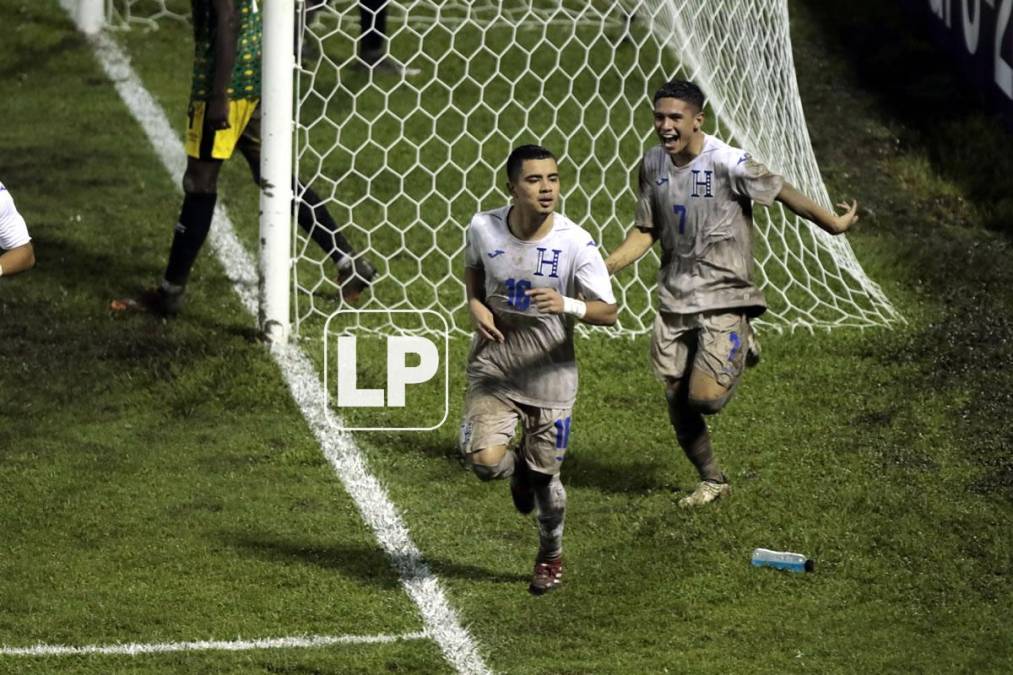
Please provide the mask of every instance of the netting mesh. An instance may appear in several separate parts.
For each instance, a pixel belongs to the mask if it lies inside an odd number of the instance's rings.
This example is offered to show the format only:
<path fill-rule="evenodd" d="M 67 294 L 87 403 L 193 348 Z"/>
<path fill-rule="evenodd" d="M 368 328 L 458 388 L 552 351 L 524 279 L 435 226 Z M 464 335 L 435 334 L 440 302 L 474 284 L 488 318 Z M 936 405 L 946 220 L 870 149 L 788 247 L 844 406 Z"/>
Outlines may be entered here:
<path fill-rule="evenodd" d="M 563 193 L 561 210 L 596 236 L 605 250 L 616 248 L 633 221 L 637 165 L 644 150 L 654 144 L 650 96 L 661 83 L 677 75 L 696 81 L 708 95 L 707 131 L 750 152 L 827 208 L 832 208 L 812 151 L 796 86 L 785 0 L 626 0 L 618 2 L 556 0 L 402 1 L 387 4 L 386 60 L 359 59 L 363 18 L 375 22 L 377 2 L 323 1 L 302 27 L 298 74 L 296 154 L 301 182 L 319 194 L 350 244 L 379 270 L 364 308 L 428 308 L 445 314 L 457 332 L 469 331 L 462 277 L 465 228 L 473 213 L 507 203 L 503 163 L 511 148 L 522 143 L 544 144 L 560 157 Z M 756 275 L 770 306 L 761 323 L 778 328 L 888 325 L 901 319 L 877 285 L 865 275 L 845 237 L 832 237 L 778 206 L 754 211 Z M 297 227 L 294 251 L 295 325 L 303 336 L 318 334 L 326 317 L 343 306 L 333 257 Z M 619 333 L 646 332 L 653 317 L 652 292 L 659 261 L 654 251 L 614 281 L 621 305 Z M 185 15 L 188 3 L 169 0 L 117 0 L 117 17 L 125 21 Z"/>
<path fill-rule="evenodd" d="M 183 21 L 188 21 L 190 17 L 190 2 L 186 0 L 106 0 L 106 13 L 108 26 L 115 28 L 127 28 L 133 26 L 143 26 L 149 28 L 157 28 L 159 22 L 164 20 Z"/>

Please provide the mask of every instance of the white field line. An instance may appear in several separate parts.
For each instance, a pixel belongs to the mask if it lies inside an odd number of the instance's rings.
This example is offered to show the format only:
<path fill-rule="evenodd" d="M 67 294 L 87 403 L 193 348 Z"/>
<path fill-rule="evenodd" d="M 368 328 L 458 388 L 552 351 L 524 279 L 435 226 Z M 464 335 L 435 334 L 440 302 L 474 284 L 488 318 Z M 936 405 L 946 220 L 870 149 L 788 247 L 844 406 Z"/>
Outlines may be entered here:
<path fill-rule="evenodd" d="M 300 648 L 316 648 L 350 644 L 377 644 L 424 639 L 428 639 L 429 635 L 425 631 L 395 635 L 380 634 L 376 635 L 304 636 L 226 641 L 201 641 L 166 643 L 138 643 L 76 646 L 39 644 L 29 647 L 0 647 L 0 656 L 48 656 L 99 655 L 130 655 L 199 651 L 237 651 Z"/>
<path fill-rule="evenodd" d="M 489 673 L 474 641 L 447 600 L 439 581 L 429 569 L 398 512 L 380 482 L 369 472 L 362 454 L 352 438 L 326 409 L 320 379 L 311 361 L 300 349 L 293 345 L 271 350 L 293 396 L 332 467 L 398 572 L 402 584 L 419 609 L 427 634 L 437 642 L 446 659 L 461 673 Z M 99 62 L 133 116 L 141 125 L 151 144 L 175 182 L 180 186 L 186 161 L 184 151 L 161 107 L 146 89 L 130 66 L 128 57 L 107 33 L 100 33 L 90 40 Z M 255 317 L 258 311 L 256 266 L 236 235 L 225 208 L 219 204 L 210 236 L 212 246 L 246 309 Z"/>

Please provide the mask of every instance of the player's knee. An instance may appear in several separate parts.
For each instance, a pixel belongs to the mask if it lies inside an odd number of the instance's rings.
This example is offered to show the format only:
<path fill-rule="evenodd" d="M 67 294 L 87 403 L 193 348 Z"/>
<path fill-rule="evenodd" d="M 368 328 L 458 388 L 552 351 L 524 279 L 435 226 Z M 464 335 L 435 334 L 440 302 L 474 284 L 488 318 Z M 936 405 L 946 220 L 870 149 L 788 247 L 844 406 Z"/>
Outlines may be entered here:
<path fill-rule="evenodd" d="M 186 194 L 210 194 L 217 192 L 216 175 L 198 170 L 190 170 L 188 169 L 183 178 L 183 189 Z"/>
<path fill-rule="evenodd" d="M 198 159 L 192 157 L 188 159 L 183 178 L 183 188 L 186 193 L 195 194 L 211 194 L 217 192 L 217 180 L 223 160 L 215 159 Z"/>
<path fill-rule="evenodd" d="M 505 446 L 494 446 L 496 447 L 479 450 L 467 455 L 467 460 L 472 470 L 478 478 L 484 481 L 488 481 L 506 478 L 513 474 L 515 465 L 514 456 Z"/>
<path fill-rule="evenodd" d="M 692 396 L 688 397 L 688 404 L 694 410 L 704 415 L 712 415 L 717 413 L 724 408 L 731 397 L 731 391 L 715 398 L 700 398 Z"/>

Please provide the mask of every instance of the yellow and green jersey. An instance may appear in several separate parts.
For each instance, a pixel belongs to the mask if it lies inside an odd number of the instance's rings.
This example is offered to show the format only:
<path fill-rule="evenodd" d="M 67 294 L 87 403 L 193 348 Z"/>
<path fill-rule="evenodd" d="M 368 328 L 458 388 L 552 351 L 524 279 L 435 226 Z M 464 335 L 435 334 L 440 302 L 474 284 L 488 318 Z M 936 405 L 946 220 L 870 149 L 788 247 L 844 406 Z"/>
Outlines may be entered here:
<path fill-rule="evenodd" d="M 235 0 L 239 23 L 239 29 L 236 46 L 236 61 L 227 90 L 229 98 L 235 100 L 259 98 L 261 85 L 261 46 L 262 26 L 257 0 Z M 191 101 L 207 101 L 212 95 L 215 68 L 214 45 L 218 19 L 211 0 L 191 0 L 195 42 L 193 83 L 191 91 Z"/>

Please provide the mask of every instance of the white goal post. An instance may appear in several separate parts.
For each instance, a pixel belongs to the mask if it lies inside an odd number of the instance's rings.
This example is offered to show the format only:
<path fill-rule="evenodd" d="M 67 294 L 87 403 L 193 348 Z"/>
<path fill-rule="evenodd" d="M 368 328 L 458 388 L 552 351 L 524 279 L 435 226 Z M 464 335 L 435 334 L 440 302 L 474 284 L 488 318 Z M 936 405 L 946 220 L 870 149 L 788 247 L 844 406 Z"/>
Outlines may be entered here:
<path fill-rule="evenodd" d="M 293 38 L 295 27 L 295 0 L 269 0 L 262 9 L 264 22 L 262 86 L 261 125 L 262 137 L 260 215 L 260 326 L 265 336 L 277 343 L 288 342 L 291 327 L 290 302 L 292 248 L 291 244 L 293 184 L 294 82 L 295 60 L 293 48 Z"/>
<path fill-rule="evenodd" d="M 461 276 L 465 227 L 472 213 L 506 203 L 502 164 L 511 147 L 523 143 L 543 143 L 559 156 L 563 182 L 562 211 L 593 233 L 606 252 L 618 245 L 633 221 L 637 165 L 644 150 L 655 142 L 651 120 L 651 94 L 675 75 L 698 82 L 708 97 L 708 133 L 747 150 L 827 208 L 833 208 L 811 146 L 795 78 L 786 0 L 394 0 L 268 0 L 258 3 L 264 13 L 263 119 L 265 188 L 261 204 L 262 323 L 279 339 L 287 335 L 289 322 L 302 338 L 320 337 L 326 317 L 347 306 L 338 291 L 337 252 L 319 248 L 320 238 L 294 226 L 291 175 L 299 174 L 294 196 L 299 201 L 310 187 L 320 197 L 349 245 L 378 269 L 363 308 L 424 309 L 439 311 L 459 334 L 470 332 Z M 867 277 L 845 237 L 832 237 L 778 206 L 755 209 L 755 281 L 764 289 L 770 309 L 758 323 L 776 329 L 888 326 L 903 320 L 878 286 Z M 653 318 L 652 290 L 659 261 L 654 251 L 614 280 L 621 307 L 619 334 L 644 333 Z M 188 16 L 189 0 L 105 0 L 107 18 L 114 26 L 155 25 Z M 363 55 L 364 35 L 378 36 L 382 26 L 382 53 Z"/>
<path fill-rule="evenodd" d="M 71 11 L 76 27 L 82 32 L 89 35 L 95 34 L 106 25 L 107 0 L 70 0 L 61 0 L 61 6 Z"/>

